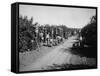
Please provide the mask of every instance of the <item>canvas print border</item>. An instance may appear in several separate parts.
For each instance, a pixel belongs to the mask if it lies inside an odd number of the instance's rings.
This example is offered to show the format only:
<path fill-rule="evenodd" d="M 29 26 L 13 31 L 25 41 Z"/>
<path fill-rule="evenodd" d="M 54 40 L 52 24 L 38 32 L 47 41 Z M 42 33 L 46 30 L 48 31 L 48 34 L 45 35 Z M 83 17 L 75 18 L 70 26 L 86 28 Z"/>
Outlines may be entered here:
<path fill-rule="evenodd" d="M 55 70 L 43 70 L 29 71 L 19 71 L 19 56 L 18 47 L 19 49 L 18 45 L 19 39 L 18 41 L 19 35 L 18 30 L 19 32 L 19 25 L 18 27 L 19 23 L 19 5 L 31 5 L 42 6 L 46 6 L 44 7 L 48 6 L 57 7 L 63 7 L 61 8 L 66 7 L 70 7 L 79 8 L 96 9 L 96 19 L 98 19 L 97 8 L 98 7 L 86 6 L 78 6 L 74 5 L 76 6 L 72 5 L 68 5 L 54 4 L 50 4 L 36 3 L 31 3 L 19 2 L 15 2 L 17 3 L 13 3 L 11 6 L 11 71 L 15 73 L 27 73 L 40 72 L 44 72 L 59 71 L 67 71 L 67 70 L 67 69 L 66 69 L 62 70 L 63 69 Z M 83 68 L 73 69 L 69 69 L 68 70 L 77 70 L 90 69 L 96 69 L 97 68 L 97 64 L 96 67 L 92 68 Z M 98 28 L 98 22 L 97 21 L 99 20 L 96 21 L 97 25 L 97 30 Z M 96 60 L 96 65 L 97 63 L 98 57 Z M 97 40 L 97 45 L 98 43 L 98 38 Z M 98 37 L 98 33 L 97 31 L 97 35 Z M 97 50 L 98 52 L 98 49 Z"/>

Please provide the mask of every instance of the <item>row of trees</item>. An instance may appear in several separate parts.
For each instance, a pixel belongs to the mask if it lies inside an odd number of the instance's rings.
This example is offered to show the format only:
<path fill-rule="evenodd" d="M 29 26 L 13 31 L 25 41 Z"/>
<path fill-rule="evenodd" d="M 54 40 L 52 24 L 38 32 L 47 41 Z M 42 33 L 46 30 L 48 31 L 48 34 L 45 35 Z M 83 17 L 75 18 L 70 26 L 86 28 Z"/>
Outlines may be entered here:
<path fill-rule="evenodd" d="M 36 24 L 32 24 L 33 20 L 33 18 L 32 18 L 29 20 L 28 20 L 26 15 L 24 18 L 21 16 L 19 18 L 19 51 L 21 52 L 28 51 L 29 48 L 29 50 L 36 49 L 36 42 L 34 42 L 34 44 L 31 43 L 32 38 L 34 41 L 35 41 L 35 36 L 36 36 L 35 32 L 35 28 Z M 34 45 L 34 47 L 31 46 Z"/>
<path fill-rule="evenodd" d="M 85 49 L 83 53 L 87 55 L 88 56 L 93 57 L 97 57 L 97 22 L 96 18 L 97 20 L 96 16 L 92 16 L 90 22 L 86 25 L 88 26 L 86 26 L 81 30 L 81 34 L 83 38 L 82 43 L 81 41 L 82 45 L 81 46 L 87 45 L 88 47 L 83 48 Z"/>
<path fill-rule="evenodd" d="M 80 40 L 79 43 L 81 45 L 75 46 L 77 47 L 74 46 L 75 49 L 74 50 L 76 49 L 77 53 L 78 51 L 79 53 L 89 57 L 96 57 L 97 55 L 97 22 L 96 18 L 97 20 L 96 16 L 92 16 L 89 23 L 84 27 L 82 28 L 80 34 L 82 38 L 81 42 Z M 74 43 L 74 45 L 75 45 L 75 44 Z"/>
<path fill-rule="evenodd" d="M 21 15 L 19 18 L 19 51 L 22 52 L 30 50 L 31 51 L 32 50 L 36 50 L 37 49 L 39 44 L 40 44 L 40 40 L 41 36 L 40 34 L 42 33 L 43 34 L 44 42 L 46 41 L 46 35 L 49 34 L 49 38 L 54 39 L 56 39 L 57 36 L 64 37 L 62 38 L 66 39 L 70 36 L 75 34 L 80 31 L 78 30 L 80 29 L 70 28 L 69 28 L 64 25 L 51 25 L 47 24 L 41 25 L 38 23 L 37 22 L 33 23 L 33 18 L 29 19 L 28 20 L 27 16 L 22 17 Z"/>
<path fill-rule="evenodd" d="M 93 16 L 91 19 L 90 23 L 88 25 L 87 23 L 87 27 L 86 25 L 81 31 L 81 34 L 83 38 L 83 43 L 87 45 L 92 47 L 96 47 L 97 45 L 97 29 L 96 16 Z"/>

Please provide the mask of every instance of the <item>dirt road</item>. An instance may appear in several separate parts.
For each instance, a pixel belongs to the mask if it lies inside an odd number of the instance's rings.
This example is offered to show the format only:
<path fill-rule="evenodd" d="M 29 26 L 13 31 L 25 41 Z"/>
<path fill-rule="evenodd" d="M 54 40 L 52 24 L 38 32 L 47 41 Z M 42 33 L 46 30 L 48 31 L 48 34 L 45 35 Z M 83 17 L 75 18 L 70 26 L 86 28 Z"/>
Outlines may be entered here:
<path fill-rule="evenodd" d="M 52 66 L 53 64 L 57 64 L 58 65 L 66 63 L 69 64 L 79 64 L 83 62 L 83 61 L 87 59 L 83 58 L 85 59 L 78 57 L 80 56 L 73 55 L 69 52 L 67 52 L 67 49 L 68 51 L 71 46 L 72 48 L 73 43 L 76 42 L 75 38 L 77 37 L 75 36 L 71 37 L 69 39 L 64 41 L 64 43 L 63 43 L 58 46 L 57 46 L 52 50 L 50 50 L 52 51 L 42 57 L 36 60 L 36 62 L 32 63 L 32 64 L 21 69 L 19 70 L 24 71 L 30 71 L 34 70 L 32 71 L 37 70 L 44 70 L 42 69 L 48 66 Z M 66 48 L 66 52 L 65 51 Z"/>

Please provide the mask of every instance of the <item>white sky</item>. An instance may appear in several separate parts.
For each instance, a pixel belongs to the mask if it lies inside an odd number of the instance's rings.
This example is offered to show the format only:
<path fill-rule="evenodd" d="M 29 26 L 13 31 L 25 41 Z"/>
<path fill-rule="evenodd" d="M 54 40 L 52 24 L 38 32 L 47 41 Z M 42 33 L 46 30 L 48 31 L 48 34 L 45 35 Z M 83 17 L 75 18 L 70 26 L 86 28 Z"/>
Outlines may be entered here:
<path fill-rule="evenodd" d="M 81 8 L 65 7 L 60 7 L 48 6 L 44 6 L 28 5 L 20 5 L 19 8 L 19 14 L 23 16 L 28 16 L 29 20 L 32 16 L 34 20 L 33 23 L 36 22 L 38 22 L 40 24 L 51 24 L 49 25 L 54 24 L 56 25 L 63 24 L 69 27 L 77 28 L 81 28 L 87 24 L 90 20 L 91 17 L 96 14 L 96 10 L 94 9 Z"/>

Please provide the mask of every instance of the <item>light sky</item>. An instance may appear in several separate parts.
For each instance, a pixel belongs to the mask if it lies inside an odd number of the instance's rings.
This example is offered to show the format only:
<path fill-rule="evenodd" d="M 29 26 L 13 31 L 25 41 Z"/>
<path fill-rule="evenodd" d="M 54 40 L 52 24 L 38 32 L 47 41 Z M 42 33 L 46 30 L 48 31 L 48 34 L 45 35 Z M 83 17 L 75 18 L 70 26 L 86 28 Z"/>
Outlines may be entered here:
<path fill-rule="evenodd" d="M 44 6 L 28 5 L 20 5 L 19 8 L 19 14 L 23 16 L 28 16 L 29 20 L 32 16 L 34 21 L 33 22 L 33 23 L 37 22 L 42 25 L 44 24 L 48 24 L 53 25 L 51 24 L 58 25 L 62 24 L 67 26 L 68 27 L 76 28 L 80 28 L 84 27 L 87 23 L 89 23 L 91 17 L 96 14 L 96 10 L 95 9 L 83 8 L 66 7 L 60 7 L 48 6 Z"/>

